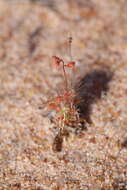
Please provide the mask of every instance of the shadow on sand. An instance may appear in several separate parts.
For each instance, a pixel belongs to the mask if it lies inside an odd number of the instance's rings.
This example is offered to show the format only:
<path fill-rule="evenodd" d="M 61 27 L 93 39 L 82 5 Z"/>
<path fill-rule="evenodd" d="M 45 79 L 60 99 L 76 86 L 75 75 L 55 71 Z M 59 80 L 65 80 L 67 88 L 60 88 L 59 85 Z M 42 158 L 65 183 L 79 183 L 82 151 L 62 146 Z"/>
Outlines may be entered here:
<path fill-rule="evenodd" d="M 113 76 L 113 73 L 107 68 L 103 68 L 105 69 L 101 69 L 95 70 L 87 74 L 75 85 L 76 97 L 77 100 L 81 100 L 80 103 L 77 103 L 77 108 L 79 111 L 80 118 L 84 119 L 90 124 L 92 123 L 91 119 L 91 115 L 92 105 L 94 103 L 98 100 L 101 99 L 102 95 L 103 94 L 107 95 L 106 94 L 109 88 L 109 83 L 111 80 Z M 86 130 L 86 127 L 85 128 Z"/>

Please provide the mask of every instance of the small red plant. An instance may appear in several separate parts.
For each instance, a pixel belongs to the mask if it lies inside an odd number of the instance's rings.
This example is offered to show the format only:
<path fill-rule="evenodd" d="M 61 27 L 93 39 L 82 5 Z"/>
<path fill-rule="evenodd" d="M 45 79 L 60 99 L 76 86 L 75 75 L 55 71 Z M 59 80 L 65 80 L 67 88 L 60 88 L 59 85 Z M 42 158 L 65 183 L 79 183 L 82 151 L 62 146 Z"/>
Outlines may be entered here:
<path fill-rule="evenodd" d="M 72 86 L 72 82 L 69 77 L 66 71 L 66 69 L 72 69 L 72 74 L 75 70 L 76 63 L 72 60 L 71 49 L 72 38 L 70 36 L 69 41 L 69 49 L 70 61 L 66 62 L 61 58 L 57 56 L 52 56 L 52 62 L 51 60 L 52 65 L 62 69 L 62 76 L 64 84 L 63 90 L 60 91 L 58 95 L 53 98 L 49 101 L 48 102 L 48 109 L 54 112 L 55 114 L 52 119 L 53 122 L 58 129 L 58 133 L 54 139 L 53 148 L 54 151 L 61 151 L 62 147 L 63 137 L 65 137 L 69 136 L 69 129 L 71 128 L 76 129 L 81 126 L 82 121 L 80 120 L 78 111 L 76 108 L 76 98 L 74 90 Z"/>

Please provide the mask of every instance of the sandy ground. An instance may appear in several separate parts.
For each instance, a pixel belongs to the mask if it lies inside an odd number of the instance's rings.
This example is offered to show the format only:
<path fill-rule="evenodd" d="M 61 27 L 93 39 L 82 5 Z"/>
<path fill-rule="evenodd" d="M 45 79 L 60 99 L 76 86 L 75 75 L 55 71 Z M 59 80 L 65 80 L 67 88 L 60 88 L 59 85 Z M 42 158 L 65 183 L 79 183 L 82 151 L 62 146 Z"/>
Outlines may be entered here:
<path fill-rule="evenodd" d="M 93 0 L 89 1 L 85 0 L 56 0 L 46 1 L 0 0 L 0 190 L 87 190 L 127 190 L 127 10 L 127 0 Z M 68 61 L 68 49 L 67 40 L 70 33 L 73 37 L 72 50 L 73 58 L 77 64 L 77 72 L 78 78 L 82 78 L 82 89 L 80 89 L 79 96 L 84 96 L 86 103 L 83 108 L 86 119 L 89 123 L 86 131 L 79 135 L 71 134 L 69 138 L 64 141 L 62 151 L 57 153 L 52 151 L 52 145 L 56 132 L 48 118 L 44 117 L 46 111 L 42 109 L 42 100 L 46 100 L 61 86 L 61 82 L 59 72 L 51 68 L 50 61 L 50 56 L 57 55 Z"/>

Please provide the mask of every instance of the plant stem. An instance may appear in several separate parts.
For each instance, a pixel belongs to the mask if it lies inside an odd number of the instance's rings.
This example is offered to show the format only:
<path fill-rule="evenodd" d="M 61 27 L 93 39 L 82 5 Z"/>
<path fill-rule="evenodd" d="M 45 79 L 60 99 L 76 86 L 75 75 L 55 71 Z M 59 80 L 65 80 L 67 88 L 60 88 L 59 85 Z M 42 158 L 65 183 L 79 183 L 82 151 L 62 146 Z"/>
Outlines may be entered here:
<path fill-rule="evenodd" d="M 65 83 L 65 88 L 67 92 L 68 90 L 68 84 L 67 75 L 65 69 L 64 61 L 62 59 L 63 68 L 62 66 L 63 70 L 64 79 Z"/>
<path fill-rule="evenodd" d="M 70 34 L 69 41 L 69 53 L 70 61 L 74 60 L 73 59 L 72 54 L 72 41 L 73 39 L 71 35 Z M 72 67 L 73 75 L 71 78 L 71 86 L 73 84 L 73 80 L 75 77 L 75 64 L 73 68 Z"/>
<path fill-rule="evenodd" d="M 71 46 L 72 42 L 72 37 L 70 35 L 69 40 L 69 51 L 70 61 L 72 61 L 72 50 Z"/>

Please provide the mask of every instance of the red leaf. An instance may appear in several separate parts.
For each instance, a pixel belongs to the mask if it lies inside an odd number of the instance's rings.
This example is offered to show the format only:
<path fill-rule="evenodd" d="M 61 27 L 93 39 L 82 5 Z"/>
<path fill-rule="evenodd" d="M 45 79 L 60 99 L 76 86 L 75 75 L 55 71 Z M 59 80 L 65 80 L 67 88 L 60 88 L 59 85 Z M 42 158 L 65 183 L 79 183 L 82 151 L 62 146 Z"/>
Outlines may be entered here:
<path fill-rule="evenodd" d="M 54 109 L 55 109 L 57 105 L 54 103 L 49 103 L 48 106 L 49 108 Z"/>
<path fill-rule="evenodd" d="M 73 61 L 69 61 L 71 62 L 67 62 L 69 63 L 64 66 L 69 67 L 70 67 L 70 68 L 75 66 L 75 62 Z"/>
<path fill-rule="evenodd" d="M 60 106 L 54 103 L 49 103 L 48 106 L 50 110 L 56 110 L 58 113 L 60 110 Z"/>
<path fill-rule="evenodd" d="M 56 102 L 59 103 L 62 101 L 63 101 L 63 97 L 61 96 L 57 96 L 55 99 Z"/>
<path fill-rule="evenodd" d="M 61 62 L 62 62 L 64 61 L 60 58 L 56 56 L 52 56 L 53 61 L 52 62 L 53 65 L 58 66 L 59 66 Z"/>

